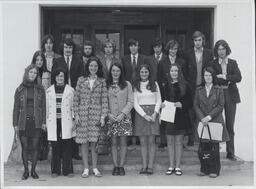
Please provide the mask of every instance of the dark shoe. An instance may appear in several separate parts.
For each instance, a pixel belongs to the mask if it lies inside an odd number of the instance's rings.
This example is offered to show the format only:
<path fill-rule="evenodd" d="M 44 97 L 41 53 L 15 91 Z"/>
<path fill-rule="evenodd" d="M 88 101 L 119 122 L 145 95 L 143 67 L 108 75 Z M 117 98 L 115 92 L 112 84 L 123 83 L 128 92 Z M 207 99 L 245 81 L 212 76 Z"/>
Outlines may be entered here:
<path fill-rule="evenodd" d="M 113 172 L 112 170 L 112 175 L 115 176 L 119 175 L 119 167 L 114 167 Z"/>
<path fill-rule="evenodd" d="M 189 140 L 187 144 L 187 146 L 194 146 L 194 142 L 190 140 Z"/>
<path fill-rule="evenodd" d="M 183 174 L 180 168 L 175 168 L 174 173 L 176 174 L 174 175 L 181 176 Z"/>
<path fill-rule="evenodd" d="M 159 148 L 165 148 L 167 145 L 168 144 L 160 143 L 158 147 Z"/>
<path fill-rule="evenodd" d="M 124 176 L 125 174 L 125 172 L 124 167 L 119 167 L 119 174 L 120 176 Z"/>
<path fill-rule="evenodd" d="M 227 154 L 227 159 L 231 160 L 232 161 L 236 161 L 237 160 L 235 156 L 230 154 Z"/>
<path fill-rule="evenodd" d="M 202 176 L 200 177 L 205 176 L 208 174 L 201 172 L 200 172 L 196 175 L 198 176 Z"/>
<path fill-rule="evenodd" d="M 72 159 L 78 160 L 82 160 L 82 157 L 78 155 L 76 155 L 72 157 L 74 158 Z"/>
<path fill-rule="evenodd" d="M 28 179 L 29 175 L 29 171 L 24 171 L 23 175 L 22 176 L 22 180 L 24 180 Z"/>
<path fill-rule="evenodd" d="M 218 177 L 218 175 L 214 173 L 210 173 L 209 176 L 210 178 L 214 178 Z"/>
<path fill-rule="evenodd" d="M 52 173 L 51 176 L 53 178 L 55 178 L 59 176 L 60 175 L 56 173 Z"/>
<path fill-rule="evenodd" d="M 147 168 L 142 168 L 139 173 L 140 174 L 147 174 Z"/>
<path fill-rule="evenodd" d="M 38 179 L 39 177 L 35 171 L 31 171 L 31 177 L 34 179 Z"/>
<path fill-rule="evenodd" d="M 153 173 L 153 168 L 147 168 L 147 173 L 148 175 L 152 175 Z"/>

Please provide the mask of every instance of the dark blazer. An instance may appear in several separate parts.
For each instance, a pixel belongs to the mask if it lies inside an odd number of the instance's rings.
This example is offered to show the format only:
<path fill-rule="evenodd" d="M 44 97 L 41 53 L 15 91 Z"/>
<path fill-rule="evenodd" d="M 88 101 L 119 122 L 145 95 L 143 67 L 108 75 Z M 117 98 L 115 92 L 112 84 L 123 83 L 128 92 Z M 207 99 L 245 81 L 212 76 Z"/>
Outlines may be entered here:
<path fill-rule="evenodd" d="M 166 80 L 169 76 L 171 63 L 169 58 L 167 55 L 163 60 L 159 62 L 157 72 L 157 79 L 158 83 L 162 96 L 167 93 L 164 91 Z M 186 72 L 186 67 L 185 60 L 182 58 L 177 57 L 175 61 L 176 64 L 180 65 L 182 72 L 185 78 Z"/>
<path fill-rule="evenodd" d="M 78 78 L 83 75 L 84 75 L 84 71 L 83 64 L 81 58 L 78 57 L 73 55 L 70 67 L 71 86 L 75 89 L 77 82 Z M 63 56 L 55 59 L 53 59 L 53 61 L 52 72 L 58 68 L 58 67 L 62 67 L 63 68 L 68 72 L 68 68 L 64 57 Z M 52 83 L 52 85 L 55 78 L 51 78 Z"/>
<path fill-rule="evenodd" d="M 131 56 L 130 54 L 125 56 L 121 59 L 121 62 L 123 66 L 124 70 L 125 80 L 129 81 L 132 85 L 134 81 L 135 80 L 131 77 L 133 77 L 133 72 L 132 67 Z M 136 68 L 136 72 L 140 65 L 149 63 L 147 62 L 146 61 L 146 56 L 141 54 L 139 54 L 138 57 Z"/>
<path fill-rule="evenodd" d="M 18 126 L 20 131 L 21 130 L 25 130 L 26 119 L 26 115 L 27 109 L 26 110 L 27 104 L 27 88 L 28 87 L 23 84 L 22 84 L 16 89 L 15 94 L 14 100 L 13 117 L 13 126 Z M 42 124 L 46 124 L 46 102 L 45 91 L 42 85 L 34 85 L 34 111 L 35 127 L 38 128 L 42 128 Z"/>
<path fill-rule="evenodd" d="M 155 82 L 157 80 L 158 66 L 160 62 L 161 61 L 166 58 L 166 55 L 164 54 L 162 54 L 162 56 L 159 62 L 157 60 L 155 57 L 154 53 L 153 55 L 147 57 L 146 61 L 149 65 L 150 63 L 152 73 L 152 77 Z"/>
<path fill-rule="evenodd" d="M 213 118 L 210 122 L 222 123 L 223 127 L 223 130 L 222 141 L 227 141 L 229 140 L 229 136 L 226 127 L 224 123 L 224 119 L 222 115 L 223 110 L 224 106 L 224 94 L 223 89 L 222 89 L 218 86 L 212 86 L 209 96 L 207 97 L 205 86 L 201 86 L 196 89 L 195 94 L 194 103 L 194 107 L 198 122 L 197 123 L 203 118 L 209 115 Z M 196 131 L 197 135 L 198 137 L 198 133 Z"/>
<path fill-rule="evenodd" d="M 107 80 L 109 75 L 109 71 L 106 64 L 106 60 L 104 55 L 100 57 L 99 58 L 102 64 L 103 74 L 105 79 Z M 120 62 L 119 59 L 114 56 L 110 65 L 111 68 L 111 65 L 115 63 L 119 63 Z"/>
<path fill-rule="evenodd" d="M 196 88 L 197 69 L 196 60 L 194 49 L 193 47 L 192 49 L 191 49 L 184 53 L 184 57 L 186 61 L 187 73 L 187 77 L 185 77 L 187 81 L 188 81 L 190 86 L 192 90 L 192 92 L 194 92 Z M 213 54 L 211 50 L 209 49 L 203 48 L 202 68 L 202 70 L 209 65 L 210 61 L 214 60 L 213 59 Z M 203 76 L 202 74 L 202 78 L 203 80 Z"/>
<path fill-rule="evenodd" d="M 218 84 L 221 85 L 228 85 L 229 95 L 230 93 L 231 98 L 235 103 L 239 103 L 240 101 L 240 97 L 238 89 L 236 83 L 240 82 L 242 78 L 241 73 L 239 69 L 236 61 L 228 58 L 227 71 L 226 80 L 219 78 L 221 79 L 217 79 Z M 212 67 L 216 70 L 216 75 L 221 74 L 222 74 L 222 71 L 221 66 L 218 61 L 218 59 L 216 59 L 211 62 Z"/>

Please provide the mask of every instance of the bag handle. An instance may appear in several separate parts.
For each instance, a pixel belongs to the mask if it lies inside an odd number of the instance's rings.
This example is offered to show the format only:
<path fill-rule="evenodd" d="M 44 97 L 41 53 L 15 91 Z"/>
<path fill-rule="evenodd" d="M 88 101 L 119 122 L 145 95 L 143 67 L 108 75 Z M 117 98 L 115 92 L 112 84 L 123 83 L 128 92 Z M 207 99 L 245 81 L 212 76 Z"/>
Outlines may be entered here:
<path fill-rule="evenodd" d="M 205 126 L 203 126 L 201 133 L 201 135 L 199 141 L 199 148 L 200 150 L 202 139 L 202 137 Z M 208 130 L 210 141 L 211 143 L 213 141 L 211 135 L 210 129 L 208 123 L 206 126 Z"/>

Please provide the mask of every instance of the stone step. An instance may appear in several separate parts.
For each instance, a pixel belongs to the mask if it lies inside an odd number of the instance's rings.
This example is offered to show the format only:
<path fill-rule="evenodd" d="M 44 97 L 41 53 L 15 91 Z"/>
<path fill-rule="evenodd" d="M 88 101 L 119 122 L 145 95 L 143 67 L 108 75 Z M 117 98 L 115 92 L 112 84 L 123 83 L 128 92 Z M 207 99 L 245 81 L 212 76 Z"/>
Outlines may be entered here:
<path fill-rule="evenodd" d="M 182 159 L 181 163 L 181 167 L 184 171 L 193 170 L 196 172 L 200 169 L 200 163 L 197 154 L 196 149 L 197 151 L 197 146 L 190 148 L 186 147 L 184 150 Z M 237 161 L 231 161 L 225 158 L 226 153 L 222 152 L 220 153 L 221 159 L 221 170 L 236 170 L 249 169 L 254 165 L 252 163 L 243 161 L 242 159 L 238 158 Z M 139 149 L 134 150 L 128 150 L 127 155 L 125 166 L 125 170 L 141 170 L 141 154 Z M 164 151 L 157 149 L 155 158 L 154 169 L 160 171 L 165 171 L 169 165 L 167 153 L 166 148 Z M 109 171 L 113 169 L 112 159 L 110 154 L 106 154 L 104 155 L 99 155 L 98 160 L 98 165 L 99 169 Z M 37 165 L 37 170 L 41 172 L 50 172 L 50 160 L 44 161 L 39 161 Z M 79 173 L 83 171 L 83 166 L 82 161 L 74 160 L 73 163 L 75 173 Z M 19 163 L 14 166 L 17 171 L 22 171 L 23 167 L 21 163 Z M 8 162 L 5 165 L 6 168 L 13 166 L 13 163 Z M 91 160 L 89 157 L 89 163 L 91 166 Z"/>

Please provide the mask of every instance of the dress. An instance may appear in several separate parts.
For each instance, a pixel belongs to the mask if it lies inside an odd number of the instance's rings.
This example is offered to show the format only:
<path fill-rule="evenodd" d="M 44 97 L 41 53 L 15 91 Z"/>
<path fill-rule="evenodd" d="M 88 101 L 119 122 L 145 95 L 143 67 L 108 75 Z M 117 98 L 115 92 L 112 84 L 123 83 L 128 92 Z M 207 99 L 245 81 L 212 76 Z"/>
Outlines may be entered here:
<path fill-rule="evenodd" d="M 77 125 L 76 136 L 76 143 L 82 144 L 89 142 L 97 142 L 100 134 L 100 122 L 101 118 L 106 118 L 108 111 L 108 104 L 107 91 L 105 79 L 101 78 L 97 78 L 93 84 L 92 89 L 90 88 L 89 79 L 90 78 L 81 76 L 78 80 L 75 92 L 73 105 L 74 107 L 74 111 L 75 115 L 78 115 L 80 119 L 81 125 Z"/>
<path fill-rule="evenodd" d="M 164 122 L 166 126 L 165 133 L 167 135 L 184 135 L 188 133 L 188 131 L 191 127 L 190 119 L 189 118 L 188 109 L 192 107 L 193 103 L 192 102 L 191 92 L 190 88 L 186 86 L 185 94 L 182 97 L 178 82 L 174 83 L 168 82 L 166 84 L 166 89 L 165 100 L 172 102 L 181 102 L 182 106 L 182 108 L 176 108 L 174 123 L 166 122 Z"/>

